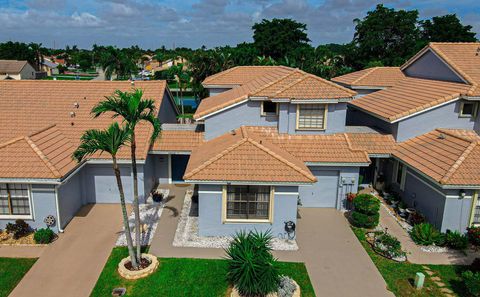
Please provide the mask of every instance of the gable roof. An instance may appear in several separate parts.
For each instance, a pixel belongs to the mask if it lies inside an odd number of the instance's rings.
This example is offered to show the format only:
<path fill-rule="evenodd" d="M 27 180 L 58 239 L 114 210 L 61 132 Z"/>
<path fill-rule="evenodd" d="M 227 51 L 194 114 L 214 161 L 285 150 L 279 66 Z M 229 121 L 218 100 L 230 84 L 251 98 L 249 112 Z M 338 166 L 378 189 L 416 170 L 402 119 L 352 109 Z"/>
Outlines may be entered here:
<path fill-rule="evenodd" d="M 408 77 L 400 81 L 393 87 L 375 92 L 351 101 L 350 104 L 358 108 L 374 115 L 388 122 L 394 122 L 425 110 L 457 99 L 470 90 L 471 86 L 466 84 L 415 78 Z"/>
<path fill-rule="evenodd" d="M 291 70 L 291 68 L 284 66 L 237 66 L 207 77 L 202 83 L 202 85 L 207 86 L 239 86 L 247 83 L 253 80 L 266 75 L 278 72 L 283 72 L 286 70 Z"/>
<path fill-rule="evenodd" d="M 353 72 L 343 75 L 335 77 L 331 79 L 332 81 L 346 85 L 353 88 L 358 87 L 369 87 L 380 88 L 391 87 L 397 82 L 406 77 L 400 69 L 400 67 L 372 67 L 362 70 Z"/>
<path fill-rule="evenodd" d="M 250 134 L 247 128 L 241 127 L 233 133 L 227 133 L 208 142 L 193 151 L 186 169 L 184 180 L 209 181 L 254 182 L 289 183 L 314 183 L 316 179 L 302 162 L 287 152 L 260 138 L 254 133 Z"/>
<path fill-rule="evenodd" d="M 359 150 L 365 150 L 368 154 L 373 155 L 388 155 L 392 153 L 396 147 L 397 143 L 391 134 L 373 133 L 346 133 L 347 136 L 352 145 L 352 148 Z"/>
<path fill-rule="evenodd" d="M 410 59 L 403 65 L 401 67 L 402 70 L 406 68 L 429 50 L 431 50 L 439 57 L 468 83 L 473 86 L 467 95 L 472 96 L 480 96 L 480 88 L 478 87 L 480 83 L 480 42 L 463 43 L 461 42 L 456 43 L 454 42 L 433 42 L 430 43 Z"/>
<path fill-rule="evenodd" d="M 356 92 L 343 87 L 321 78 L 297 69 L 282 67 L 280 71 L 269 72 L 262 76 L 256 78 L 243 85 L 210 97 L 203 99 L 197 109 L 193 119 L 200 119 L 213 113 L 236 104 L 247 100 L 250 98 L 277 99 L 287 99 L 292 101 L 313 100 L 321 100 L 326 102 L 330 101 L 335 102 L 342 99 L 348 101 L 353 98 Z"/>
<path fill-rule="evenodd" d="M 180 151 L 189 152 L 196 148 L 204 143 L 204 132 L 193 131 L 189 130 L 162 130 L 161 134 L 156 140 L 153 145 L 151 149 L 153 151 Z"/>
<path fill-rule="evenodd" d="M 21 72 L 22 70 L 28 63 L 27 61 L 9 60 L 0 60 L 0 74 L 17 74 Z"/>
<path fill-rule="evenodd" d="M 26 81 L 0 81 L 0 162 L 4 171 L 0 177 L 21 178 L 60 178 L 66 174 L 74 167 L 78 165 L 71 160 L 72 153 L 80 143 L 80 138 L 84 131 L 91 129 L 104 129 L 114 121 L 120 121 L 120 119 L 113 119 L 107 114 L 94 119 L 90 113 L 93 106 L 118 89 L 124 91 L 130 90 L 132 86 L 131 82 L 123 81 L 114 82 L 108 81 L 52 81 L 36 80 Z M 166 81 L 152 81 L 150 82 L 135 82 L 134 87 L 143 89 L 145 98 L 154 99 L 157 113 L 163 99 L 166 88 Z M 140 123 L 136 129 L 137 151 L 137 159 L 145 160 L 150 146 L 151 125 Z M 38 168 L 38 161 L 32 162 L 21 162 L 22 156 L 29 159 L 34 160 L 34 155 L 29 151 L 35 151 L 51 171 L 42 170 L 42 177 L 35 173 Z M 130 159 L 130 150 L 126 147 L 119 151 L 118 159 Z M 109 159 L 108 155 L 93 155 L 91 159 Z M 21 152 L 12 147 L 29 148 Z"/>
<path fill-rule="evenodd" d="M 480 186 L 480 156 L 480 136 L 473 131 L 469 130 L 445 129 L 437 129 L 428 133 L 411 139 L 399 144 L 397 148 L 394 152 L 394 156 L 431 178 L 440 184 L 445 185 Z"/>

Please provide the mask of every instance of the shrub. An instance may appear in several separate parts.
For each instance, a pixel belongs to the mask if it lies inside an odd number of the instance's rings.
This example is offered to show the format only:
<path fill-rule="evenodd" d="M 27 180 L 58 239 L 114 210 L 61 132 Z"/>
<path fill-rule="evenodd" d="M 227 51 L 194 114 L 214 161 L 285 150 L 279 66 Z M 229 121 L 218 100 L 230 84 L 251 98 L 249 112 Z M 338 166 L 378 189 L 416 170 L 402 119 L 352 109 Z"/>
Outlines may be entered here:
<path fill-rule="evenodd" d="M 468 246 L 468 238 L 467 236 L 462 234 L 457 231 L 453 231 L 455 232 L 448 232 L 446 235 L 446 245 L 451 248 L 454 249 L 459 250 L 463 250 L 467 248 Z"/>
<path fill-rule="evenodd" d="M 445 237 L 431 224 L 427 223 L 422 223 L 420 224 L 414 225 L 413 229 L 410 231 L 410 235 L 413 241 L 417 244 L 422 245 L 426 245 L 426 246 L 434 244 L 440 246 L 444 245 L 445 241 Z"/>
<path fill-rule="evenodd" d="M 405 252 L 402 251 L 401 244 L 398 239 L 391 235 L 387 233 L 383 232 L 375 238 L 375 242 L 374 247 L 377 251 L 383 254 L 388 258 L 396 258 L 401 257 L 405 255 Z"/>
<path fill-rule="evenodd" d="M 373 215 L 367 215 L 353 210 L 352 215 L 352 223 L 357 227 L 370 229 L 375 227 L 378 225 L 379 221 L 379 215 L 378 213 Z"/>
<path fill-rule="evenodd" d="M 24 236 L 25 236 L 31 232 L 31 228 L 30 227 L 25 221 L 21 219 L 17 219 L 14 224 L 10 223 L 7 224 L 5 230 L 6 228 L 7 233 L 12 234 L 14 239 L 18 239 Z"/>
<path fill-rule="evenodd" d="M 50 243 L 53 239 L 55 234 L 54 233 L 50 228 L 44 228 L 37 230 L 34 234 L 34 239 L 37 244 L 46 244 Z"/>
<path fill-rule="evenodd" d="M 462 277 L 463 279 L 468 292 L 473 296 L 478 297 L 480 296 L 480 272 L 479 272 L 466 271 L 462 273 Z"/>
<path fill-rule="evenodd" d="M 229 281 L 233 284 L 242 296 L 265 296 L 270 293 L 277 292 L 280 278 L 277 266 L 277 261 L 271 253 L 271 248 L 270 243 L 272 238 L 269 231 L 265 233 L 249 232 L 239 232 L 226 250 L 228 266 L 227 277 Z"/>
<path fill-rule="evenodd" d="M 480 272 L 480 258 L 475 258 L 470 265 L 469 269 L 474 272 Z"/>
<path fill-rule="evenodd" d="M 480 227 L 469 227 L 471 228 L 467 228 L 467 235 L 469 239 L 470 243 L 477 247 L 479 247 L 480 245 Z"/>
<path fill-rule="evenodd" d="M 368 194 L 359 194 L 361 195 L 357 195 L 353 201 L 354 205 L 355 211 L 366 215 L 374 215 L 378 213 L 379 211 L 380 206 L 380 202 L 375 196 Z"/>

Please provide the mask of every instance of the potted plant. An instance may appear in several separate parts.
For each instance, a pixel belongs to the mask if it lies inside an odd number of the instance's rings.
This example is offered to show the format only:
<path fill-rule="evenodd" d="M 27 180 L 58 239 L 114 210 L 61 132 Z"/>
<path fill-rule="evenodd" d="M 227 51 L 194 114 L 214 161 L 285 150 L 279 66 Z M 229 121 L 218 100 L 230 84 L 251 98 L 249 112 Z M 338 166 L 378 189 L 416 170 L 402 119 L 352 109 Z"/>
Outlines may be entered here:
<path fill-rule="evenodd" d="M 398 205 L 398 210 L 397 208 L 399 216 L 403 218 L 406 217 L 406 210 L 407 206 L 405 202 L 404 201 L 400 201 Z"/>

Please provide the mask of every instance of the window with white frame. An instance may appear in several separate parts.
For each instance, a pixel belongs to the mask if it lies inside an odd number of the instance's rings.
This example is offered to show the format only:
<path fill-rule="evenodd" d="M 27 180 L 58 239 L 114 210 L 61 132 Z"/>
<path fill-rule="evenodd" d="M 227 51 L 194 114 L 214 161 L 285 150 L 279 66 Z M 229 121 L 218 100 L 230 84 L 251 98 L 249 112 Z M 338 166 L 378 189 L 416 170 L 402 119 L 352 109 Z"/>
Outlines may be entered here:
<path fill-rule="evenodd" d="M 270 220 L 270 211 L 272 195 L 272 188 L 269 186 L 256 186 L 230 185 L 226 187 L 226 211 L 225 218 L 228 220 Z"/>
<path fill-rule="evenodd" d="M 278 105 L 276 102 L 268 101 L 262 101 L 261 110 L 261 115 L 265 116 L 278 115 Z"/>
<path fill-rule="evenodd" d="M 326 128 L 326 104 L 297 104 L 297 129 L 314 130 L 322 130 Z"/>
<path fill-rule="evenodd" d="M 398 161 L 396 161 L 394 170 L 393 181 L 397 184 L 399 185 L 401 190 L 404 190 L 405 186 L 406 172 L 406 166 L 400 162 Z"/>
<path fill-rule="evenodd" d="M 478 109 L 477 103 L 473 102 L 462 102 L 460 108 L 460 117 L 466 117 L 475 118 L 477 113 L 477 109 Z"/>
<path fill-rule="evenodd" d="M 30 215 L 30 199 L 29 186 L 25 184 L 0 184 L 0 215 Z"/>
<path fill-rule="evenodd" d="M 476 199 L 473 211 L 472 225 L 477 226 L 479 226 L 480 224 L 480 199 L 478 196 L 477 199 Z"/>

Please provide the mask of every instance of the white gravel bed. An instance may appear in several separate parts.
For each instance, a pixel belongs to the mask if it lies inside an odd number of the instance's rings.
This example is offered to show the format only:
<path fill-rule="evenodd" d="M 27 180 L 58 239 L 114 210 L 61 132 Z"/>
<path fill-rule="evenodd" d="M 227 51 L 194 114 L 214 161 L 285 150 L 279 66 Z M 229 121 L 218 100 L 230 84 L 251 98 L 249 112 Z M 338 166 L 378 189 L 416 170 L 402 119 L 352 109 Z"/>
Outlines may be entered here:
<path fill-rule="evenodd" d="M 382 202 L 381 205 L 397 222 L 405 231 L 409 232 L 411 231 L 413 227 L 409 224 L 401 220 L 398 220 L 398 219 L 394 213 Z"/>
<path fill-rule="evenodd" d="M 164 205 L 163 203 L 154 203 L 152 204 L 140 204 L 139 208 L 140 212 L 140 228 L 143 232 L 141 234 L 141 245 L 143 246 L 150 245 L 157 227 L 159 219 L 163 211 Z M 131 231 L 133 243 L 136 244 L 135 237 L 135 216 L 133 209 L 128 219 Z M 125 232 L 123 227 L 122 230 L 116 242 L 116 246 L 127 246 Z"/>
<path fill-rule="evenodd" d="M 198 217 L 189 216 L 190 210 L 192 204 L 191 197 L 192 197 L 191 193 L 187 193 L 185 197 L 184 202 L 177 227 L 173 243 L 173 246 L 182 247 L 212 248 L 227 248 L 233 239 L 234 238 L 227 236 L 221 236 L 203 237 L 198 235 Z M 295 240 L 287 240 L 278 238 L 274 238 L 271 243 L 273 250 L 298 250 L 298 246 Z"/>
<path fill-rule="evenodd" d="M 441 247 L 433 245 L 429 246 L 420 246 L 420 248 L 423 252 L 432 253 L 445 253 L 453 251 L 447 247 Z"/>

